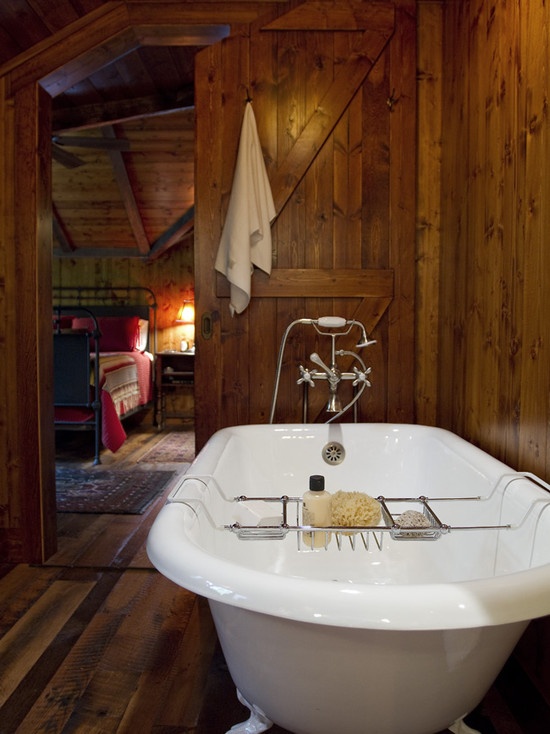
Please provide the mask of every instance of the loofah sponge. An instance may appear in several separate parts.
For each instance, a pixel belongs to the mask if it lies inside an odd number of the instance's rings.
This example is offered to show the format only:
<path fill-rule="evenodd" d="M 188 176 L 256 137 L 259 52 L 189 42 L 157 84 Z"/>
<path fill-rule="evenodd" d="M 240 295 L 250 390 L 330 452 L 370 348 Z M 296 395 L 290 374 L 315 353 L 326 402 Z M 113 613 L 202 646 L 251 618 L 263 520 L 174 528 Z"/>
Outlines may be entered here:
<path fill-rule="evenodd" d="M 377 500 L 367 494 L 356 491 L 349 492 L 343 491 L 338 491 L 332 495 L 332 524 L 335 526 L 346 526 L 350 527 L 361 526 L 373 526 L 379 524 L 381 512 L 380 504 Z"/>
<path fill-rule="evenodd" d="M 413 510 L 409 510 L 402 513 L 395 521 L 398 526 L 402 528 L 421 527 L 430 527 L 431 525 L 430 521 L 423 513 Z"/>

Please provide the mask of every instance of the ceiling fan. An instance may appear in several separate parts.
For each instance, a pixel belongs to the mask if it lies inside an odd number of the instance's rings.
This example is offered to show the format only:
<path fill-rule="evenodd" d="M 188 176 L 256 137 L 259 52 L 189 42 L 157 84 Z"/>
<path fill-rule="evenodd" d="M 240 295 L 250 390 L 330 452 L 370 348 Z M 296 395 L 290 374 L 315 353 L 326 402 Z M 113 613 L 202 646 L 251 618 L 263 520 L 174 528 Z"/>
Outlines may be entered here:
<path fill-rule="evenodd" d="M 126 151 L 130 150 L 130 144 L 128 140 L 122 138 L 110 137 L 75 136 L 55 135 L 52 138 L 52 157 L 58 162 L 68 168 L 75 168 L 84 165 L 86 162 L 73 153 L 65 149 L 65 147 L 102 150 L 111 151 Z"/>

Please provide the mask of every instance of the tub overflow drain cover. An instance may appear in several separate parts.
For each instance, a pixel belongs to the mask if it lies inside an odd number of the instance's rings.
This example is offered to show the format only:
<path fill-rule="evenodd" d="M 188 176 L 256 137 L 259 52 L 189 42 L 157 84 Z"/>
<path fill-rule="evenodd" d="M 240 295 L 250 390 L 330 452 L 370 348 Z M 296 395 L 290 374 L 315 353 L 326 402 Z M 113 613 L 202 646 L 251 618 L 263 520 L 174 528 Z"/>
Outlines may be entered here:
<path fill-rule="evenodd" d="M 327 463 L 332 465 L 336 465 L 342 463 L 345 457 L 345 449 L 340 443 L 336 442 L 330 442 L 324 446 L 322 450 L 322 454 L 323 460 Z"/>

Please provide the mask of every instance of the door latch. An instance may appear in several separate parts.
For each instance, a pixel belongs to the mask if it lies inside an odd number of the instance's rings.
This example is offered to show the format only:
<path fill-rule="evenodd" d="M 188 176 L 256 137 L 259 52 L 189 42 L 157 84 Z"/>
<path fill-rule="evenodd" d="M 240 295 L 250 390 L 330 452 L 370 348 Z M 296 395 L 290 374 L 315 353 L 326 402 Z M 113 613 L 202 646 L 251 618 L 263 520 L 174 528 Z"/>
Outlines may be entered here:
<path fill-rule="evenodd" d="M 212 338 L 213 332 L 213 321 L 211 312 L 203 312 L 201 319 L 201 335 L 204 340 L 208 340 Z"/>

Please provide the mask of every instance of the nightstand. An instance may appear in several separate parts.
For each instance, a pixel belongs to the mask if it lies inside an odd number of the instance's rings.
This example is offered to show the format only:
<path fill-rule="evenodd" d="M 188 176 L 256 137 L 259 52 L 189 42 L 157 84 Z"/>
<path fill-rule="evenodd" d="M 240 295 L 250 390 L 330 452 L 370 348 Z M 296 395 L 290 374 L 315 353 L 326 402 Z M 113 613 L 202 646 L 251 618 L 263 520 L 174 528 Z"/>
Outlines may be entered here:
<path fill-rule="evenodd" d="M 187 352 L 165 351 L 156 354 L 156 408 L 157 424 L 160 429 L 164 427 L 166 420 L 173 418 L 182 419 L 194 417 L 193 413 L 180 411 L 168 411 L 166 406 L 167 396 L 185 392 L 193 391 L 194 385 L 194 352 Z"/>

